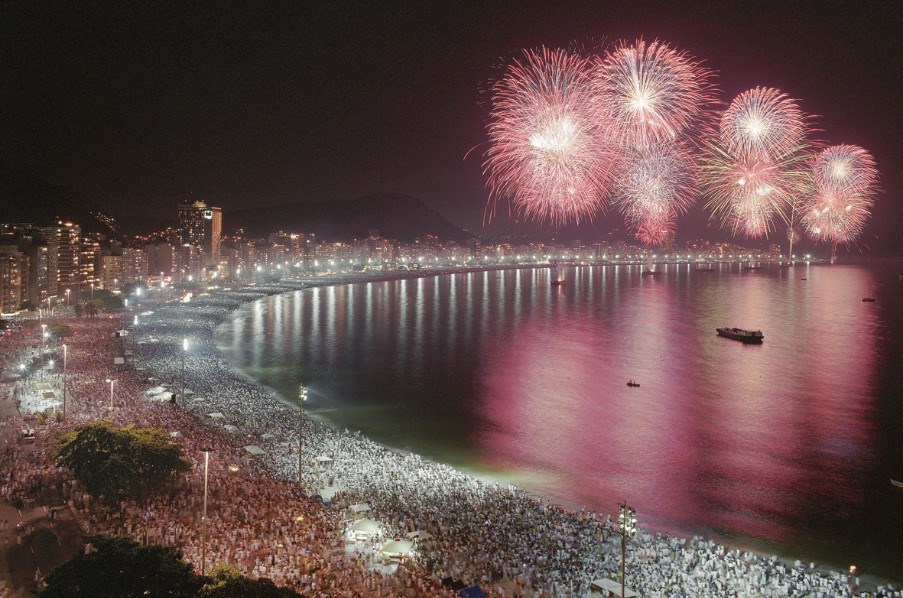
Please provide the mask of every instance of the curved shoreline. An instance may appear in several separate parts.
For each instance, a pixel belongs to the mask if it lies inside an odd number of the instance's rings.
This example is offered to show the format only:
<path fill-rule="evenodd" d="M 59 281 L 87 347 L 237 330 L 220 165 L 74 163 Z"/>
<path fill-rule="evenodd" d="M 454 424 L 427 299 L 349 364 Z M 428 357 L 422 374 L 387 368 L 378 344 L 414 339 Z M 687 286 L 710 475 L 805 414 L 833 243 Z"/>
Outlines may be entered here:
<path fill-rule="evenodd" d="M 303 288 L 286 291 L 287 293 L 309 288 L 352 284 L 389 282 L 447 275 L 525 269 L 546 269 L 548 265 L 514 265 L 505 267 L 471 268 L 450 270 L 444 269 L 412 271 L 390 275 L 351 275 L 324 280 L 318 279 L 303 279 Z M 783 562 L 790 563 L 799 556 L 798 551 L 795 555 L 791 547 L 764 539 L 752 538 L 745 539 L 732 537 L 728 529 L 726 534 L 708 531 L 703 537 L 713 536 L 717 541 L 741 550 L 754 552 L 764 557 L 768 554 L 778 554 Z M 535 489 L 517 484 L 518 490 L 538 501 L 553 504 L 572 513 L 592 512 L 588 506 Z M 454 467 L 466 475 L 488 484 L 499 483 L 515 486 L 510 477 L 497 476 L 459 465 Z M 231 369 L 255 384 L 265 388 L 282 403 L 294 407 L 298 404 L 289 400 L 277 389 L 265 385 L 230 361 L 226 361 Z M 663 532 L 673 537 L 689 540 L 696 537 L 691 530 L 681 529 L 666 525 L 650 526 L 644 523 L 643 528 L 651 532 Z M 214 331 L 234 319 L 237 312 L 257 301 L 266 300 L 268 297 L 259 297 L 242 303 L 216 324 Z M 415 455 L 425 461 L 445 465 L 439 461 L 431 460 L 408 449 L 398 448 L 367 437 L 372 442 L 376 443 L 393 452 Z M 341 424 L 327 418 L 305 412 L 305 417 L 309 417 L 335 429 Z M 835 573 L 842 569 L 837 563 L 818 567 L 824 573 Z M 642 262 L 627 264 L 591 264 L 595 266 L 642 266 Z M 688 266 L 692 270 L 692 264 L 677 263 L 668 265 Z M 882 579 L 873 577 L 876 583 L 887 583 Z M 224 353 L 217 347 L 221 358 Z M 580 263 L 569 267 L 581 267 Z M 734 263 L 727 261 L 728 267 Z"/>

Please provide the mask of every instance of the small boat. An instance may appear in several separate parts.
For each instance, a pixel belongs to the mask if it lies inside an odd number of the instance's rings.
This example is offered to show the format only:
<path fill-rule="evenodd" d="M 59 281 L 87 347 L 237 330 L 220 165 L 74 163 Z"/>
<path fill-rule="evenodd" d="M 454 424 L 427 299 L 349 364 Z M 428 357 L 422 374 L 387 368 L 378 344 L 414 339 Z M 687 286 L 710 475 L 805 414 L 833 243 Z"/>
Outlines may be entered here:
<path fill-rule="evenodd" d="M 642 276 L 657 276 L 662 272 L 651 270 L 643 270 L 642 272 Z"/>
<path fill-rule="evenodd" d="M 893 485 L 900 488 L 903 488 L 903 482 L 898 481 L 891 478 L 890 480 L 892 484 Z"/>
<path fill-rule="evenodd" d="M 564 286 L 566 283 L 566 281 L 560 277 L 558 271 L 557 267 L 557 263 L 553 262 L 550 269 L 551 286 Z"/>
<path fill-rule="evenodd" d="M 861 301 L 864 302 L 875 302 L 876 300 L 871 295 L 871 283 L 869 283 L 869 292 L 868 296 L 862 298 Z"/>
<path fill-rule="evenodd" d="M 629 380 L 627 383 L 627 386 L 630 387 L 634 388 L 635 387 L 640 387 L 640 384 L 637 382 L 633 380 Z"/>
<path fill-rule="evenodd" d="M 763 342 L 764 336 L 761 331 L 754 331 L 730 327 L 726 327 L 722 328 L 716 328 L 718 335 L 745 343 L 750 344 Z"/>

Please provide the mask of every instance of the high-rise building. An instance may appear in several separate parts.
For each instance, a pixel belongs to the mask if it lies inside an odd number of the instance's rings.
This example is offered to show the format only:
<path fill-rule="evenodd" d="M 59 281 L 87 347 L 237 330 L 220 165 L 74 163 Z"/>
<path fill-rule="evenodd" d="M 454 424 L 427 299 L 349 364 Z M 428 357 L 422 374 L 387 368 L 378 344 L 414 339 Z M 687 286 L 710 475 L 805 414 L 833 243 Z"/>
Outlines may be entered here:
<path fill-rule="evenodd" d="M 147 264 L 147 275 L 155 277 L 161 276 L 168 277 L 172 275 L 173 267 L 173 256 L 174 250 L 173 246 L 168 243 L 146 244 L 144 250 L 146 254 Z"/>
<path fill-rule="evenodd" d="M 122 278 L 123 284 L 129 283 L 141 285 L 147 279 L 148 265 L 148 259 L 146 251 L 140 248 L 124 247 L 122 250 Z"/>
<path fill-rule="evenodd" d="M 68 290 L 77 293 L 80 281 L 80 226 L 69 223 L 61 224 L 54 226 L 36 228 L 46 239 L 48 250 L 49 296 L 61 296 Z"/>
<path fill-rule="evenodd" d="M 198 201 L 191 204 L 179 204 L 178 209 L 178 218 L 181 231 L 181 243 L 201 247 L 206 257 L 206 265 L 216 265 L 219 260 L 220 247 L 222 231 L 222 215 L 221 208 L 209 206 L 204 202 Z"/>
<path fill-rule="evenodd" d="M 28 296 L 28 256 L 21 253 L 16 245 L 0 245 L 0 313 L 8 313 L 17 311 Z"/>

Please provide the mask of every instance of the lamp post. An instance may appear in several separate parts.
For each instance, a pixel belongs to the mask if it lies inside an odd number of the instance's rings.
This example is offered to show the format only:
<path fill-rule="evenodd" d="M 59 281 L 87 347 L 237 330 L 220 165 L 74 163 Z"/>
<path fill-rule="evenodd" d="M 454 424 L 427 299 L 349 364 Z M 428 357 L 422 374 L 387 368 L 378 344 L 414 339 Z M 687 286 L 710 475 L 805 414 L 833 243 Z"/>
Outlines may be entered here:
<path fill-rule="evenodd" d="M 207 508 L 208 486 L 209 456 L 209 450 L 205 450 L 204 453 L 205 458 L 204 479 L 204 488 L 203 511 L 202 521 L 203 525 L 202 534 L 203 534 L 202 543 L 202 551 L 201 576 L 205 575 L 207 540 Z"/>
<path fill-rule="evenodd" d="M 185 356 L 188 350 L 188 346 L 189 346 L 187 337 L 183 339 L 182 347 L 183 349 L 182 353 L 181 366 L 181 391 L 180 396 L 184 401 L 185 387 Z"/>
<path fill-rule="evenodd" d="M 302 484 L 303 440 L 303 426 L 304 404 L 306 402 L 308 395 L 307 390 L 302 383 L 299 387 L 298 400 L 299 398 L 299 457 L 298 461 L 299 465 L 298 479 L 300 487 Z"/>
<path fill-rule="evenodd" d="M 110 405 L 109 409 L 112 414 L 114 407 L 114 385 L 116 381 L 115 379 L 106 379 L 106 381 L 110 383 Z"/>
<path fill-rule="evenodd" d="M 618 532 L 621 537 L 622 557 L 621 572 L 622 598 L 624 598 L 626 589 L 626 542 L 636 534 L 636 511 L 625 502 L 619 504 L 618 527 Z"/>
<path fill-rule="evenodd" d="M 65 423 L 66 417 L 67 393 L 67 344 L 62 344 L 63 352 L 64 363 L 63 372 L 63 420 Z"/>
<path fill-rule="evenodd" d="M 44 365 L 44 361 L 45 343 L 47 335 L 46 329 L 48 325 L 44 324 L 41 324 L 42 331 L 41 340 L 41 371 L 40 380 L 43 381 Z"/>

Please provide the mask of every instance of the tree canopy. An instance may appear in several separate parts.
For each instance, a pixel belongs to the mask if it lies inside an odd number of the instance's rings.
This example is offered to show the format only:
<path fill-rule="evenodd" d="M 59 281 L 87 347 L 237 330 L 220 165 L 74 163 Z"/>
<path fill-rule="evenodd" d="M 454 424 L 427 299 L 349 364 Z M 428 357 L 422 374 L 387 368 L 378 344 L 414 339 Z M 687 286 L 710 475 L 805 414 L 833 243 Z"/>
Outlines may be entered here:
<path fill-rule="evenodd" d="M 277 586 L 268 578 L 252 579 L 242 576 L 237 568 L 221 565 L 213 569 L 207 584 L 198 595 L 202 598 L 244 598 L 252 596 L 256 598 L 292 598 L 302 596 L 291 589 Z"/>
<path fill-rule="evenodd" d="M 182 448 L 172 443 L 163 430 L 148 428 L 136 428 L 131 425 L 120 427 L 115 426 L 108 419 L 80 426 L 62 436 L 62 444 L 52 455 L 58 464 L 68 467 L 76 478 L 84 483 L 89 493 L 95 496 L 103 495 L 110 498 L 120 498 L 126 496 L 144 498 L 152 491 L 164 485 L 192 467 L 183 458 Z"/>
<path fill-rule="evenodd" d="M 107 538 L 99 536 L 91 536 L 84 539 L 94 547 L 88 554 L 79 554 L 51 572 L 45 579 L 46 587 L 40 594 L 41 598 L 93 597 L 161 597 L 176 598 L 197 596 L 205 580 L 194 573 L 192 566 L 183 559 L 181 551 L 173 547 L 141 546 L 129 538 Z"/>

